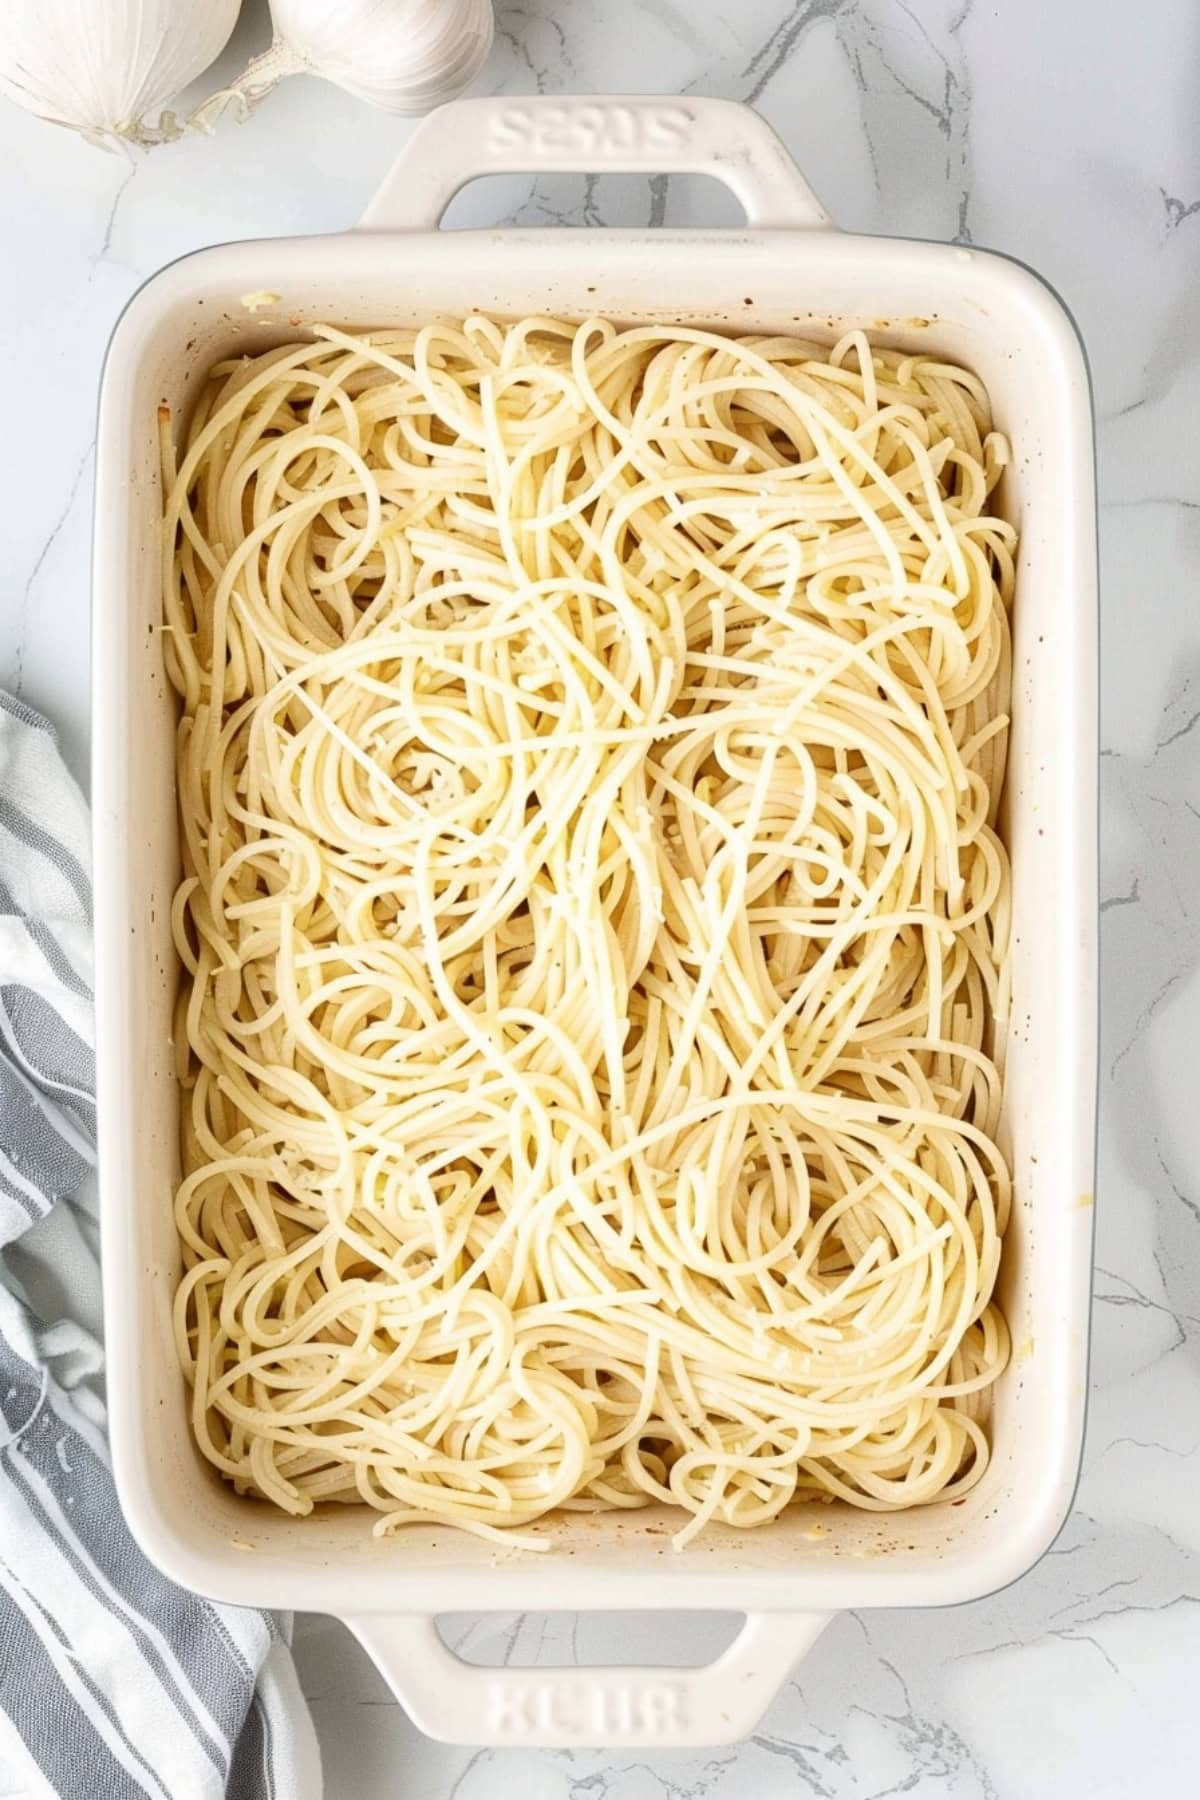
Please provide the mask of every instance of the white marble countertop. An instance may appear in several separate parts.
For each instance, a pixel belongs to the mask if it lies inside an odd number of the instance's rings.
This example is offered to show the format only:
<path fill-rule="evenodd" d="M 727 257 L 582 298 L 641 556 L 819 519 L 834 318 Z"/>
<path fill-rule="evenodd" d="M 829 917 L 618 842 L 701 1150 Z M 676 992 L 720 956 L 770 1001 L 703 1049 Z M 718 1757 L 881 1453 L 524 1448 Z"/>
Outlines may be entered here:
<path fill-rule="evenodd" d="M 1076 312 L 1092 358 L 1099 421 L 1103 582 L 1103 1017 L 1095 1334 L 1086 1463 L 1074 1514 L 1050 1555 L 1015 1588 L 958 1610 L 841 1617 L 822 1638 L 749 1743 L 700 1754 L 457 1751 L 420 1738 L 341 1626 L 300 1620 L 297 1652 L 321 1737 L 331 1800 L 725 1800 L 782 1796 L 1121 1797 L 1195 1791 L 1200 1616 L 1200 1163 L 1193 1134 L 1200 1003 L 1200 462 L 1200 145 L 1196 101 L 1200 14 L 1188 0 L 1152 0 L 1141 8 L 1040 0 L 501 0 L 496 48 L 478 88 L 509 91 L 688 89 L 752 100 L 781 133 L 838 223 L 854 229 L 970 241 L 1012 252 L 1044 272 Z M 142 278 L 183 251 L 220 239 L 338 228 L 354 220 L 409 128 L 312 80 L 292 80 L 248 123 L 126 165 L 0 103 L 0 353 L 5 409 L 0 680 L 56 719 L 75 770 L 86 776 L 89 529 L 96 384 L 102 350 L 119 307 Z M 465 217 L 619 222 L 735 215 L 686 183 L 566 179 L 538 185 L 519 179 L 458 204 Z M 570 1621 L 504 1617 L 459 1627 L 484 1655 L 568 1657 Z M 221 74 L 266 37 L 265 7 L 252 0 Z M 628 1621 L 589 1631 L 588 1651 L 618 1653 Z M 660 1624 L 638 1624 L 644 1650 Z"/>

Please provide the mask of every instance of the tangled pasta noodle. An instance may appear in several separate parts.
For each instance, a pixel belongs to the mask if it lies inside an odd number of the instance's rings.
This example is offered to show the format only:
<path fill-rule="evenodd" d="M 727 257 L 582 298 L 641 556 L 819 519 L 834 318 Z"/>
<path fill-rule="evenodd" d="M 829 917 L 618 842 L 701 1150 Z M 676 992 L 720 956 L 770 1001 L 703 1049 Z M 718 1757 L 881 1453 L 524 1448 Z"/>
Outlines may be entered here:
<path fill-rule="evenodd" d="M 235 1484 L 299 1515 L 325 1500 L 379 1508 L 378 1530 L 428 1520 L 506 1536 L 557 1508 L 682 1507 L 681 1543 L 711 1519 L 754 1527 L 804 1498 L 886 1510 L 965 1492 L 987 1464 L 986 1395 L 1009 1347 L 994 1292 L 1010 1179 L 997 1144 L 1010 882 L 995 823 L 1004 764 L 1014 532 L 988 505 L 1008 450 L 970 373 L 848 336 L 832 350 L 784 337 L 475 317 L 416 330 L 336 331 L 214 368 L 177 461 L 166 416 L 165 656 L 183 703 L 177 754 L 185 872 L 175 905 L 184 1176 L 175 1207 L 186 1260 L 175 1323 L 202 1451 Z"/>

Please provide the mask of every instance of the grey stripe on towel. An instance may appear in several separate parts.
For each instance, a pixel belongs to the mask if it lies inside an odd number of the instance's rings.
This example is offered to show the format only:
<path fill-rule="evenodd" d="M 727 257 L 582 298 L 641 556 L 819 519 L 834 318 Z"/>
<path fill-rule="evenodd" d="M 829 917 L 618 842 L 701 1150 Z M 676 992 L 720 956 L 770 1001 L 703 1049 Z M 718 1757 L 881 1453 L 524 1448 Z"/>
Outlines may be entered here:
<path fill-rule="evenodd" d="M 33 1428 L 26 1433 L 18 1450 L 8 1459 L 8 1473 L 48 1539 L 68 1561 L 78 1579 L 96 1601 L 111 1612 L 116 1630 L 124 1623 L 144 1659 L 216 1768 L 224 1772 L 228 1759 L 227 1749 L 212 1737 L 178 1685 L 158 1647 L 141 1619 L 114 1606 L 97 1575 L 98 1564 L 90 1561 L 69 1527 L 62 1526 L 47 1510 L 19 1463 L 29 1457 L 29 1441 L 50 1418 L 44 1410 Z M 82 1475 L 82 1440 L 63 1425 L 55 1439 L 59 1466 L 71 1474 Z"/>
<path fill-rule="evenodd" d="M 92 905 L 90 884 L 76 857 L 61 843 L 38 826 L 6 798 L 0 795 L 0 823 L 18 842 L 39 853 L 66 882 L 75 894 L 84 917 L 90 922 L 92 918 Z"/>
<path fill-rule="evenodd" d="M 58 1795 L 90 1795 L 95 1800 L 142 1800 L 143 1795 L 158 1791 L 136 1781 L 118 1761 L 83 1706 L 69 1693 L 40 1637 L 16 1604 L 0 1606 L 0 1701 L 41 1771 Z M 0 1585 L 17 1579 L 0 1560 Z"/>
<path fill-rule="evenodd" d="M 50 928 L 39 919 L 29 917 L 22 909 L 4 881 L 0 878 L 0 915 L 12 915 L 20 918 L 30 938 L 44 957 L 50 972 L 68 992 L 82 998 L 89 998 L 91 990 L 75 971 Z"/>
<path fill-rule="evenodd" d="M 45 1203 L 41 1211 L 47 1211 L 55 1199 L 73 1193 L 83 1180 L 90 1164 L 54 1127 L 23 1075 L 0 1057 L 0 1146 L 6 1159 L 18 1173 L 42 1192 Z"/>
<path fill-rule="evenodd" d="M 0 1037 L 14 1059 L 42 1092 L 68 1106 L 87 1125 L 89 1136 L 94 1136 L 95 1053 L 41 995 L 21 983 L 0 985 Z"/>

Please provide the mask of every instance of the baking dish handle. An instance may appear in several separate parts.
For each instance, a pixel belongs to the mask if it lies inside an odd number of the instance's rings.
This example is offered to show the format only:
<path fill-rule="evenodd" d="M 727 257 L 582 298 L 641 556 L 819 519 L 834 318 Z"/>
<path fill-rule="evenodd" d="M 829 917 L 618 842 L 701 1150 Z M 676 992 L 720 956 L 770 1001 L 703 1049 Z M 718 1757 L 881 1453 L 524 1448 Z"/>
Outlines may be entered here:
<path fill-rule="evenodd" d="M 710 98 L 632 96 L 479 97 L 451 102 L 430 113 L 419 123 L 364 214 L 359 228 L 377 231 L 436 228 L 449 201 L 469 180 L 486 175 L 512 173 L 689 173 L 709 175 L 728 187 L 743 206 L 752 227 L 829 227 L 829 218 L 779 138 L 755 110 L 734 101 Z"/>
<path fill-rule="evenodd" d="M 345 1619 L 419 1730 L 441 1742 L 486 1746 L 695 1748 L 737 1741 L 753 1729 L 794 1666 L 830 1620 L 830 1614 L 785 1612 L 749 1614 L 735 1640 L 721 1656 L 705 1667 L 481 1667 L 465 1663 L 444 1645 L 432 1617 L 412 1615 L 361 1615 Z"/>

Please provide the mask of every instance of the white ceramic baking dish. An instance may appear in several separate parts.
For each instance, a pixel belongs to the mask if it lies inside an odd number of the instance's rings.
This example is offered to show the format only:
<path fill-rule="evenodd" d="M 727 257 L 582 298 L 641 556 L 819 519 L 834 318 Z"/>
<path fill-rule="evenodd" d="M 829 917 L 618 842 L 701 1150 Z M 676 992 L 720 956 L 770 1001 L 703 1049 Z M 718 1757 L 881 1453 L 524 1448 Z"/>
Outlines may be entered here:
<path fill-rule="evenodd" d="M 1052 292 L 1016 262 L 970 249 L 845 235 L 834 229 L 778 141 L 752 112 L 722 100 L 613 98 L 456 102 L 418 128 L 357 230 L 337 236 L 242 243 L 203 250 L 163 270 L 137 294 L 113 334 L 99 417 L 94 606 L 94 773 L 100 1162 L 113 1459 L 123 1508 L 146 1553 L 181 1584 L 225 1601 L 329 1612 L 347 1621 L 425 1731 L 458 1742 L 702 1744 L 744 1735 L 834 1610 L 968 1601 L 1015 1579 L 1049 1546 L 1071 1503 L 1084 1413 L 1093 1180 L 1096 1022 L 1096 568 L 1091 418 L 1086 364 L 1070 320 Z M 175 972 L 168 918 L 179 866 L 172 771 L 174 708 L 159 658 L 157 405 L 165 401 L 179 418 L 216 358 L 292 337 L 308 321 L 404 325 L 479 308 L 507 317 L 547 312 L 803 333 L 826 341 L 865 324 L 880 343 L 945 352 L 983 377 L 1016 455 L 1003 498 L 1021 531 L 1006 828 L 1014 870 L 1015 942 L 1005 1121 L 1017 1188 L 1001 1286 L 1016 1353 L 995 1394 L 993 1463 L 968 1499 L 893 1516 L 799 1509 L 754 1534 L 715 1527 L 679 1554 L 661 1512 L 561 1519 L 547 1554 L 511 1553 L 443 1529 L 415 1529 L 381 1542 L 356 1507 L 297 1521 L 231 1492 L 192 1447 L 169 1314 L 179 1263 L 170 1203 L 177 1170 L 177 1095 L 169 1037 Z M 719 1609 L 748 1615 L 731 1649 L 707 1669 L 485 1669 L 464 1665 L 441 1644 L 435 1615 L 485 1609 Z M 549 170 L 707 172 L 732 188 L 749 216 L 744 230 L 437 230 L 447 200 L 475 174 Z"/>

